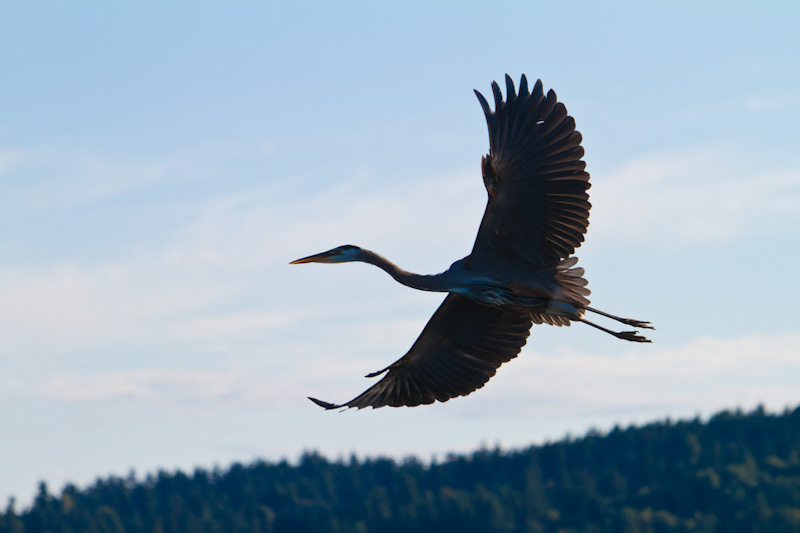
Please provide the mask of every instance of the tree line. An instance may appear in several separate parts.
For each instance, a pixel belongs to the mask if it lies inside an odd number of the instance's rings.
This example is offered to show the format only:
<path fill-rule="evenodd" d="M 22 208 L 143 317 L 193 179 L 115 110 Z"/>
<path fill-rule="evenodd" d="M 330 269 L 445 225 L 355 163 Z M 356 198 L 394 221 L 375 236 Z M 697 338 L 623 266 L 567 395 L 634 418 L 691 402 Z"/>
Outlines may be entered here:
<path fill-rule="evenodd" d="M 704 422 L 699 419 L 674 422 L 670 420 L 601 432 L 516 450 L 482 449 L 466 455 L 453 454 L 428 464 L 412 456 L 399 462 L 389 458 L 330 460 L 314 452 L 304 453 L 297 463 L 260 461 L 222 469 L 153 474 L 143 479 L 110 477 L 83 489 L 67 485 L 60 494 L 51 494 L 43 482 L 30 508 L 18 511 L 12 499 L 0 517 L 0 533 L 66 533 L 337 532 L 345 533 L 433 531 L 437 533 L 475 531 L 518 532 L 800 532 L 800 407 L 776 415 L 759 408 L 752 412 L 724 411 Z"/>

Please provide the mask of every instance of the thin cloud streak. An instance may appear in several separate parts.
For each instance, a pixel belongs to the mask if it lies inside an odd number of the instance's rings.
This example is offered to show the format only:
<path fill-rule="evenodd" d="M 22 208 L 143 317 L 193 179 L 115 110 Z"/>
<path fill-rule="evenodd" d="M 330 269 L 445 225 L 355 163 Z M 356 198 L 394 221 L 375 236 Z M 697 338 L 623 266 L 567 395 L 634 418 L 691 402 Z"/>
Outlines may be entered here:
<path fill-rule="evenodd" d="M 752 235 L 755 231 L 793 228 L 800 222 L 800 168 L 769 172 L 742 167 L 736 153 L 714 147 L 679 152 L 651 154 L 632 161 L 603 177 L 603 182 L 590 190 L 594 206 L 591 218 L 592 239 L 633 239 L 638 242 L 666 242 L 673 248 L 697 245 L 721 240 L 732 241 Z"/>
<path fill-rule="evenodd" d="M 149 158 L 137 158 L 133 156 L 101 154 L 83 151 L 38 147 L 0 149 L 0 175 L 5 174 L 5 180 L 10 183 L 15 182 L 20 186 L 16 192 L 11 188 L 15 202 L 31 209 L 77 208 L 104 202 L 172 180 L 188 183 L 221 174 L 232 159 L 248 156 L 266 157 L 273 152 L 273 146 L 267 142 L 239 143 L 222 142 L 211 145 Z"/>
<path fill-rule="evenodd" d="M 254 333 L 262 333 L 267 329 L 284 327 L 294 322 L 302 316 L 297 313 L 274 312 L 272 313 L 259 313 L 237 314 L 225 316 L 207 317 L 177 321 L 169 327 L 174 336 L 181 339 L 194 340 L 208 338 L 227 338 L 233 336 L 250 335 Z"/>
<path fill-rule="evenodd" d="M 796 384 L 800 378 L 800 361 L 795 355 L 800 352 L 800 335 L 787 334 L 778 337 L 752 336 L 727 339 L 700 338 L 681 346 L 654 346 L 650 349 L 628 349 L 620 355 L 596 355 L 564 349 L 555 354 L 537 356 L 529 352 L 510 364 L 516 364 L 515 372 L 501 372 L 484 397 L 486 415 L 500 408 L 499 402 L 519 416 L 549 416 L 586 417 L 612 414 L 620 420 L 627 420 L 640 411 L 656 416 L 660 413 L 690 414 L 694 412 L 708 413 L 727 406 L 752 405 L 762 401 L 776 408 L 796 404 Z"/>
<path fill-rule="evenodd" d="M 785 335 L 777 337 L 752 336 L 730 339 L 699 339 L 683 346 L 656 348 L 652 351 L 631 349 L 619 355 L 599 355 L 565 349 L 551 354 L 536 353 L 535 347 L 527 347 L 518 358 L 504 365 L 486 387 L 467 397 L 453 400 L 447 404 L 454 416 L 494 417 L 499 412 L 510 418 L 576 418 L 612 414 L 622 420 L 632 418 L 640 411 L 685 413 L 691 410 L 709 412 L 725 406 L 748 405 L 764 402 L 774 407 L 793 404 L 796 393 L 796 384 L 800 377 L 800 335 Z M 36 383 L 6 379 L 6 397 L 45 397 L 62 402 L 146 401 L 160 404 L 167 410 L 174 404 L 202 403 L 202 409 L 228 409 L 230 400 L 245 408 L 265 408 L 281 406 L 303 406 L 307 401 L 301 387 L 324 386 L 329 394 L 348 396 L 361 391 L 352 389 L 352 379 L 364 362 L 357 357 L 349 361 L 299 356 L 313 367 L 313 380 L 301 376 L 309 373 L 306 364 L 286 368 L 279 379 L 275 374 L 276 363 L 263 362 L 246 369 L 213 370 L 136 369 L 86 374 L 68 373 L 41 377 Z M 372 381 L 360 380 L 364 386 Z"/>
<path fill-rule="evenodd" d="M 800 96 L 794 93 L 775 93 L 771 94 L 761 94 L 752 96 L 742 101 L 740 105 L 743 110 L 756 114 L 779 113 L 791 113 L 800 110 Z"/>

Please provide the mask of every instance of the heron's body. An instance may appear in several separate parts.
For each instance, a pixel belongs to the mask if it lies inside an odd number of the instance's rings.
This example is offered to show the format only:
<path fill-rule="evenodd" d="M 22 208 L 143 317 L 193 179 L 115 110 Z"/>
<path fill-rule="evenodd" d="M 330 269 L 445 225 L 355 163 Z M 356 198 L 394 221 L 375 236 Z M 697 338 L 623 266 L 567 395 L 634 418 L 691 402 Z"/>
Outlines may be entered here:
<path fill-rule="evenodd" d="M 618 317 L 589 307 L 584 269 L 575 266 L 577 258 L 571 255 L 583 240 L 587 228 L 590 205 L 588 201 L 589 176 L 582 161 L 583 151 L 573 120 L 551 90 L 545 97 L 539 80 L 530 93 L 523 75 L 518 95 L 510 78 L 506 76 L 507 98 L 504 102 L 498 85 L 494 82 L 495 112 L 476 90 L 489 125 L 490 153 L 482 160 L 482 172 L 489 199 L 472 252 L 438 275 L 421 275 L 407 272 L 375 253 L 349 244 L 292 262 L 301 263 L 365 262 L 381 268 L 399 282 L 414 289 L 450 293 L 407 354 L 383 370 L 367 375 L 373 377 L 388 371 L 387 376 L 360 396 L 340 406 L 311 398 L 325 408 L 349 407 L 414 406 L 468 394 L 484 385 L 502 363 L 515 357 L 525 343 L 532 323 L 565 326 L 578 320 L 627 341 L 650 342 L 633 331 L 615 332 L 584 319 L 587 310 L 635 327 L 652 328 L 647 322 Z"/>

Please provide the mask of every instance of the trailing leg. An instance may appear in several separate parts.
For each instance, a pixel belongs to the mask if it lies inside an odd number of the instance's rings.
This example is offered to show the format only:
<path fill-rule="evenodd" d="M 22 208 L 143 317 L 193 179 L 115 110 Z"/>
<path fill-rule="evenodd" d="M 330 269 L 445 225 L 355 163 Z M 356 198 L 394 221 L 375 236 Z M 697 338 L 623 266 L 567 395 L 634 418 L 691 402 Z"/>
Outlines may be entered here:
<path fill-rule="evenodd" d="M 583 318 L 579 318 L 578 320 L 593 327 L 612 335 L 620 339 L 627 340 L 632 342 L 651 343 L 652 341 L 642 336 L 638 335 L 637 331 L 614 332 L 614 331 L 608 329 L 593 323 Z"/>
<path fill-rule="evenodd" d="M 590 307 L 585 305 L 584 309 L 586 310 L 606 317 L 631 326 L 636 327 L 648 329 L 656 329 L 650 325 L 650 322 L 642 321 L 626 318 L 619 317 Z"/>

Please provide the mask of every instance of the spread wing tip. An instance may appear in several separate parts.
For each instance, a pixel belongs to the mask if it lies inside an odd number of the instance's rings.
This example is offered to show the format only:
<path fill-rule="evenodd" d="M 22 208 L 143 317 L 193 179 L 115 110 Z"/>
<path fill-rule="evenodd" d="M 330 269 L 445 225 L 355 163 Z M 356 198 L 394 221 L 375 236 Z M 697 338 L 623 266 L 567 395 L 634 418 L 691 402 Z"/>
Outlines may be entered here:
<path fill-rule="evenodd" d="M 327 410 L 332 410 L 342 408 L 348 406 L 335 404 L 328 402 L 323 401 L 312 397 L 308 397 L 309 401 L 310 400 L 319 406 Z"/>
<path fill-rule="evenodd" d="M 373 378 L 378 376 L 388 371 L 391 367 L 391 365 L 379 371 L 369 373 L 364 376 L 367 378 Z"/>
<path fill-rule="evenodd" d="M 475 93 L 478 99 L 486 117 L 488 117 L 493 114 L 488 102 L 485 98 L 478 90 L 474 90 Z"/>

